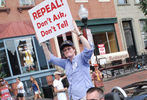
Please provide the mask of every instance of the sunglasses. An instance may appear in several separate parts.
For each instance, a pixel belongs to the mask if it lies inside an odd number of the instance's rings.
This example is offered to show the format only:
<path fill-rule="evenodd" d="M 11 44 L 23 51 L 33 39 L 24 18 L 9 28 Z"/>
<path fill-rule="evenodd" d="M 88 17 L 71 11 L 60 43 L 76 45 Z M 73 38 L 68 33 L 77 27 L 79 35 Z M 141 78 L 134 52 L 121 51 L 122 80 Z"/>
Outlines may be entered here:
<path fill-rule="evenodd" d="M 72 47 L 67 47 L 69 48 L 63 49 L 63 52 L 66 52 L 68 49 L 68 52 L 71 48 Z"/>

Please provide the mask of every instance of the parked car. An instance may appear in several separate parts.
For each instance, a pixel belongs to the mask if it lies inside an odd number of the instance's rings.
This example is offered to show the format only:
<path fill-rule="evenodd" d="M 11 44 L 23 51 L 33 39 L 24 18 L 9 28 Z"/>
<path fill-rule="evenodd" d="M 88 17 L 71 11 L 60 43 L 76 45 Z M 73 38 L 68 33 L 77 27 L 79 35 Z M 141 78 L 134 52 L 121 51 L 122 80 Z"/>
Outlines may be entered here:
<path fill-rule="evenodd" d="M 105 100 L 147 100 L 147 81 L 142 81 L 134 83 L 133 83 L 126 86 L 122 88 L 118 87 L 117 86 L 112 88 L 111 92 L 105 95 Z"/>

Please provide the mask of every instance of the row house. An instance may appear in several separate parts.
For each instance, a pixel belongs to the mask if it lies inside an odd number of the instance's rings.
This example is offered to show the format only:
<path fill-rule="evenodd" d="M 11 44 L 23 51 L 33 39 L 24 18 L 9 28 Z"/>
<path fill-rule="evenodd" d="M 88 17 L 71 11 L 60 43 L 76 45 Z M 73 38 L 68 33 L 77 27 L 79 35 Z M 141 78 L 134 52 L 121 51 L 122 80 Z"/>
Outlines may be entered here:
<path fill-rule="evenodd" d="M 119 27 L 121 34 L 121 39 L 123 43 L 123 49 L 128 51 L 130 56 L 134 56 L 143 54 L 147 53 L 147 33 L 144 29 L 147 25 L 147 18 L 143 13 L 139 7 L 141 6 L 139 4 L 141 0 L 114 0 L 114 1 L 116 12 L 117 19 Z"/>

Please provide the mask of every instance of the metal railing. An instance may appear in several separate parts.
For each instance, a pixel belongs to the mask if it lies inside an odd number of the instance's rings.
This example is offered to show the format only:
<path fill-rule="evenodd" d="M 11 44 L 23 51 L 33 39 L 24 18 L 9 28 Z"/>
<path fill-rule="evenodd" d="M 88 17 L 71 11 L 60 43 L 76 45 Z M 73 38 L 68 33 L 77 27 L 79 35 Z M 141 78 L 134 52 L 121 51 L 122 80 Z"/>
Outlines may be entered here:
<path fill-rule="evenodd" d="M 103 67 L 103 69 L 100 69 L 104 75 L 104 80 L 105 80 L 118 77 L 123 76 L 127 74 L 130 74 L 138 71 L 145 70 L 147 69 L 147 54 L 145 55 L 146 54 L 138 56 L 133 56 L 129 58 L 126 59 L 126 63 L 122 64 L 120 61 L 112 62 L 110 66 L 110 64 L 108 65 L 105 64 Z"/>

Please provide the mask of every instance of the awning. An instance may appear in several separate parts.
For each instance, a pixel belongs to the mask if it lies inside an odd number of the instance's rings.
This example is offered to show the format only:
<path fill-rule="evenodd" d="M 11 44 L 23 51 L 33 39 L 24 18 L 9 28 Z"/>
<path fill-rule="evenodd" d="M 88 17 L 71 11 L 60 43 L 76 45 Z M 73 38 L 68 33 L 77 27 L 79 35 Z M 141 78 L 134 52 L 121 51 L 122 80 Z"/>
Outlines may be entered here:
<path fill-rule="evenodd" d="M 103 32 L 115 32 L 114 22 L 115 23 L 117 23 L 117 18 L 103 18 L 101 19 L 89 19 L 87 22 L 88 28 L 91 29 L 92 34 L 97 34 Z M 84 27 L 84 24 L 79 20 L 76 21 L 77 25 L 77 26 L 82 27 Z"/>
<path fill-rule="evenodd" d="M 129 58 L 129 56 L 128 51 L 119 51 L 121 52 L 116 52 L 107 54 L 101 55 L 92 56 L 91 60 L 93 64 L 94 63 L 97 63 L 96 58 L 97 60 L 98 59 L 101 65 L 106 64 L 110 64 L 112 61 L 121 60 L 123 61 L 124 60 L 127 58 Z M 97 56 L 97 58 L 95 57 Z"/>
<path fill-rule="evenodd" d="M 31 35 L 35 33 L 35 31 L 31 22 L 32 21 L 23 21 L 19 22 L 13 22 L 4 24 L 0 24 L 0 39 L 14 37 L 27 35 Z"/>
<path fill-rule="evenodd" d="M 100 18 L 98 19 L 88 19 L 87 24 L 89 26 L 91 26 L 104 25 L 117 23 L 117 18 Z M 82 27 L 84 27 L 84 25 L 80 20 L 76 20 L 77 26 Z"/>

